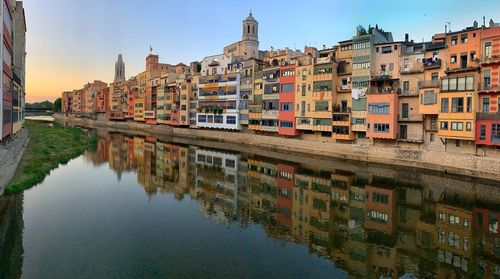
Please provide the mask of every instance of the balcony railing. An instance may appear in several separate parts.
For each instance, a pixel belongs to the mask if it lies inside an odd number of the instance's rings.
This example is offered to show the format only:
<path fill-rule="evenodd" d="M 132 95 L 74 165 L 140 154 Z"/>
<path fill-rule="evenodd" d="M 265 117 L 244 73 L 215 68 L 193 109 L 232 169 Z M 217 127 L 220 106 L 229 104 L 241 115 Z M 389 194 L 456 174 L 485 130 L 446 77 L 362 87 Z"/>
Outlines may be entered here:
<path fill-rule="evenodd" d="M 420 114 L 418 115 L 413 114 L 405 115 L 398 114 L 397 117 L 399 122 L 422 122 L 423 120 L 423 115 Z"/>
<path fill-rule="evenodd" d="M 496 111 L 498 112 L 480 112 L 476 113 L 476 120 L 496 120 L 494 121 L 500 120 L 500 112 Z"/>
<path fill-rule="evenodd" d="M 332 61 L 333 60 L 329 57 L 318 57 L 320 58 L 316 58 L 316 64 L 318 64 L 331 63 Z"/>
<path fill-rule="evenodd" d="M 412 88 L 404 88 L 399 92 L 397 93 L 401 96 L 417 96 L 419 95 L 418 91 L 418 87 L 414 87 Z"/>
<path fill-rule="evenodd" d="M 388 87 L 379 87 L 371 88 L 369 92 L 373 94 L 377 94 L 396 93 L 400 94 L 401 90 L 399 87 L 390 86 Z"/>
<path fill-rule="evenodd" d="M 487 92 L 494 91 L 500 91 L 500 86 L 498 85 L 491 85 L 491 83 L 487 84 L 483 83 L 484 84 L 480 84 L 479 89 L 480 87 L 480 91 L 489 91 Z"/>
<path fill-rule="evenodd" d="M 494 55 L 488 54 L 490 55 L 483 55 L 481 59 L 481 64 L 487 64 L 496 63 L 500 63 L 500 55 Z"/>
<path fill-rule="evenodd" d="M 419 81 L 418 86 L 420 89 L 427 88 L 439 88 L 440 83 L 439 80 L 425 80 L 423 81 Z"/>
<path fill-rule="evenodd" d="M 335 113 L 349 113 L 351 112 L 351 108 L 349 107 L 334 106 L 333 111 Z"/>
<path fill-rule="evenodd" d="M 423 62 L 423 68 L 426 69 L 438 68 L 441 67 L 442 63 L 442 60 L 438 58 L 436 59 L 424 59 Z"/>
<path fill-rule="evenodd" d="M 392 71 L 390 70 L 380 70 L 375 72 L 373 79 L 387 79 L 392 77 Z"/>
<path fill-rule="evenodd" d="M 423 134 L 414 134 L 398 133 L 398 135 L 397 140 L 400 141 L 420 142 L 423 142 Z"/>
<path fill-rule="evenodd" d="M 351 85 L 338 85 L 337 88 L 337 92 L 347 92 L 351 90 Z"/>
<path fill-rule="evenodd" d="M 423 64 L 419 63 L 415 64 L 417 65 L 414 65 L 406 67 L 401 67 L 400 72 L 402 74 L 406 74 L 419 73 L 423 72 Z"/>

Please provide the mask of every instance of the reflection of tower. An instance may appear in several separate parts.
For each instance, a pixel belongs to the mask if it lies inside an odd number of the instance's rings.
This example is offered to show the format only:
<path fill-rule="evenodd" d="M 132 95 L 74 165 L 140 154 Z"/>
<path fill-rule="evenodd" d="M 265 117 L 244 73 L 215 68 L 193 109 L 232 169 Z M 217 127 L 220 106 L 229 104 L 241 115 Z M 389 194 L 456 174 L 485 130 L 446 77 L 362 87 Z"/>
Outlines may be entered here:
<path fill-rule="evenodd" d="M 115 77 L 114 81 L 117 82 L 121 82 L 125 81 L 125 65 L 123 61 L 121 53 L 120 55 L 119 53 L 117 62 L 115 64 Z"/>

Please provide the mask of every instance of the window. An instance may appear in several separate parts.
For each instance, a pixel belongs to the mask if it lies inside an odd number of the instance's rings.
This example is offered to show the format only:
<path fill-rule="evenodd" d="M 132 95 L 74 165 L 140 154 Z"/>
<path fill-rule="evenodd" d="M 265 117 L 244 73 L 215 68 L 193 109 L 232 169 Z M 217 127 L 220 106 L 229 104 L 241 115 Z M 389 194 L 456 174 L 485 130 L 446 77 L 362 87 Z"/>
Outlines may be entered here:
<path fill-rule="evenodd" d="M 467 96 L 466 98 L 467 102 L 466 111 L 468 112 L 472 112 L 472 96 Z"/>
<path fill-rule="evenodd" d="M 447 98 L 441 98 L 441 112 L 444 113 L 448 113 L 449 111 L 449 99 Z"/>
<path fill-rule="evenodd" d="M 409 81 L 403 81 L 403 91 L 404 93 L 409 92 L 409 86 L 410 88 L 409 84 Z"/>
<path fill-rule="evenodd" d="M 458 40 L 457 36 L 452 36 L 451 39 L 451 44 L 452 46 L 457 45 L 457 38 Z"/>
<path fill-rule="evenodd" d="M 453 97 L 452 100 L 452 112 L 454 113 L 461 112 L 465 111 L 463 110 L 464 108 L 464 99 L 461 97 Z"/>
<path fill-rule="evenodd" d="M 181 105 L 181 110 L 185 111 L 186 109 L 186 105 Z"/>
<path fill-rule="evenodd" d="M 472 128 L 471 123 L 471 122 L 466 122 L 466 131 L 471 131 L 471 126 Z"/>
<path fill-rule="evenodd" d="M 301 89 L 302 96 L 306 96 L 306 85 L 304 84 L 302 84 L 302 91 Z"/>
<path fill-rule="evenodd" d="M 485 140 L 486 138 L 486 126 L 484 125 L 480 125 L 480 135 L 479 139 L 481 140 Z"/>
<path fill-rule="evenodd" d="M 482 112 L 489 112 L 490 108 L 490 98 L 486 97 L 482 99 Z"/>
<path fill-rule="evenodd" d="M 430 142 L 434 142 L 435 140 L 435 134 L 434 133 L 430 133 Z"/>
<path fill-rule="evenodd" d="M 453 55 L 451 55 L 450 62 L 451 64 L 455 64 L 457 61 L 457 55 L 455 54 Z"/>
<path fill-rule="evenodd" d="M 457 234 L 453 232 L 449 232 L 448 239 L 448 245 L 451 247 L 458 248 L 456 249 L 460 248 L 460 236 Z"/>
<path fill-rule="evenodd" d="M 489 89 L 491 85 L 491 71 L 489 70 L 484 70 L 483 73 L 483 88 L 485 89 Z"/>
<path fill-rule="evenodd" d="M 440 130 L 448 130 L 448 123 L 447 121 L 444 121 L 440 122 Z"/>
<path fill-rule="evenodd" d="M 430 90 L 426 90 L 424 93 L 423 102 L 424 105 L 436 104 L 436 96 L 437 96 L 434 91 Z"/>
<path fill-rule="evenodd" d="M 206 115 L 198 115 L 198 122 L 201 123 L 206 123 Z"/>
<path fill-rule="evenodd" d="M 388 195 L 375 192 L 374 192 L 372 196 L 372 201 L 374 202 L 388 204 Z"/>
<path fill-rule="evenodd" d="M 8 7 L 5 3 L 3 6 L 3 19 L 6 26 L 9 34 L 12 34 L 12 21 L 9 10 L 8 11 Z"/>
<path fill-rule="evenodd" d="M 292 111 L 293 109 L 293 103 L 281 103 L 280 106 L 280 110 L 283 111 Z"/>
<path fill-rule="evenodd" d="M 280 127 L 287 128 L 293 128 L 293 122 L 287 121 L 280 121 Z"/>
<path fill-rule="evenodd" d="M 461 43 L 464 44 L 468 42 L 468 38 L 467 34 L 462 34 L 461 37 Z"/>
<path fill-rule="evenodd" d="M 431 81 L 433 82 L 437 82 L 439 78 L 439 74 L 436 72 L 435 72 L 431 74 Z"/>
<path fill-rule="evenodd" d="M 445 230 L 440 228 L 438 231 L 438 242 L 441 243 L 445 243 L 446 239 L 446 234 Z"/>
<path fill-rule="evenodd" d="M 5 63 L 10 66 L 12 63 L 12 55 L 10 50 L 4 40 L 2 52 L 3 58 L 4 63 Z M 5 8 L 5 5 L 4 6 Z"/>
<path fill-rule="evenodd" d="M 372 103 L 368 105 L 368 109 L 370 114 L 389 114 L 389 111 L 390 107 L 389 103 Z"/>
<path fill-rule="evenodd" d="M 221 124 L 223 124 L 223 115 L 215 115 L 214 118 L 214 123 Z"/>
<path fill-rule="evenodd" d="M 485 57 L 489 59 L 490 57 L 491 59 L 492 53 L 492 43 L 490 42 L 486 42 L 485 45 L 484 49 L 484 53 Z"/>
<path fill-rule="evenodd" d="M 392 47 L 390 46 L 386 46 L 382 47 L 382 53 L 384 54 L 391 53 L 392 51 Z"/>
<path fill-rule="evenodd" d="M 492 134 L 491 139 L 492 142 L 500 142 L 500 124 L 492 124 L 492 128 L 491 130 Z"/>
<path fill-rule="evenodd" d="M 207 115 L 207 122 L 209 123 L 213 123 L 214 121 L 214 116 L 212 115 Z"/>
<path fill-rule="evenodd" d="M 227 124 L 236 124 L 236 116 L 227 116 L 226 121 Z"/>
<path fill-rule="evenodd" d="M 451 130 L 454 131 L 463 131 L 463 122 L 451 122 Z"/>
<path fill-rule="evenodd" d="M 281 87 L 281 92 L 283 93 L 294 92 L 294 84 L 292 83 L 288 83 L 290 84 L 282 84 Z"/>
<path fill-rule="evenodd" d="M 389 124 L 381 124 L 375 123 L 374 126 L 374 132 L 379 132 L 388 133 L 389 131 Z"/>
<path fill-rule="evenodd" d="M 316 101 L 315 104 L 315 111 L 328 111 L 329 104 L 328 101 Z"/>
<path fill-rule="evenodd" d="M 446 220 L 446 216 L 445 213 L 441 212 L 439 212 L 438 215 L 438 219 L 443 222 Z"/>

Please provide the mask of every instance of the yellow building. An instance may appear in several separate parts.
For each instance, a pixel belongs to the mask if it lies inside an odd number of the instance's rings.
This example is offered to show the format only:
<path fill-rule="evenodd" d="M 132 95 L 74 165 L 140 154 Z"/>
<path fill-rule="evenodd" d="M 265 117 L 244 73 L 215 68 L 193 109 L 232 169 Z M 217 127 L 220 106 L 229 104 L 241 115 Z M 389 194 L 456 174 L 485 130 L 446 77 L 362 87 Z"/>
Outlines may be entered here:
<path fill-rule="evenodd" d="M 134 121 L 145 121 L 144 114 L 144 99 L 142 98 L 136 98 L 134 102 Z"/>

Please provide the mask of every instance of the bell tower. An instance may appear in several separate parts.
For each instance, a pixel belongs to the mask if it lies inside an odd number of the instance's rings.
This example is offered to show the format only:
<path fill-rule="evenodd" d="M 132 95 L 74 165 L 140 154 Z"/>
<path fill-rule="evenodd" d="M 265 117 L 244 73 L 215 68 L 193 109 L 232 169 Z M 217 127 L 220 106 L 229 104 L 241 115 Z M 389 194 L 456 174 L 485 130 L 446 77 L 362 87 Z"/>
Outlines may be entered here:
<path fill-rule="evenodd" d="M 125 81 L 125 65 L 123 61 L 121 53 L 120 55 L 119 53 L 117 62 L 115 64 L 115 77 L 114 81 L 117 82 L 121 82 Z"/>
<path fill-rule="evenodd" d="M 243 19 L 243 27 L 242 40 L 245 41 L 254 41 L 258 42 L 258 23 L 255 19 L 252 14 L 252 13 L 251 9 L 248 16 L 244 21 Z"/>

